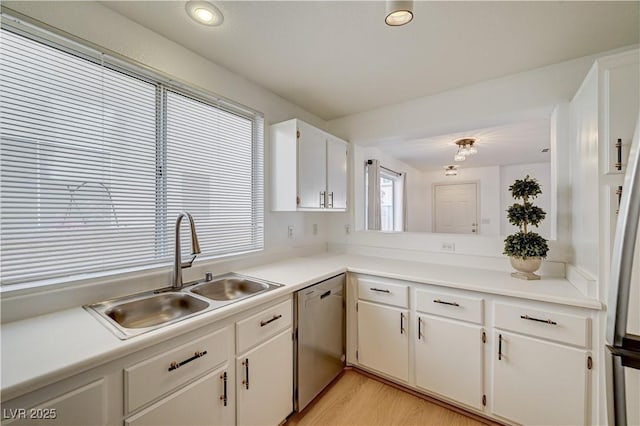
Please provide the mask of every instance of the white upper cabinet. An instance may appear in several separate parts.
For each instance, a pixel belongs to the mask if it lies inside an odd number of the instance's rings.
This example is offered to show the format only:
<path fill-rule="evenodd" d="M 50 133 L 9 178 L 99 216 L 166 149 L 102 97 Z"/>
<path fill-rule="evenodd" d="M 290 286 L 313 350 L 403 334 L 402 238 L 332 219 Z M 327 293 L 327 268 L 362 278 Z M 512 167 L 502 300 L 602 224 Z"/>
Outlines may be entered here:
<path fill-rule="evenodd" d="M 325 132 L 297 119 L 293 119 L 272 125 L 270 129 L 272 190 L 271 195 L 271 211 L 345 211 L 347 207 L 347 143 Z"/>

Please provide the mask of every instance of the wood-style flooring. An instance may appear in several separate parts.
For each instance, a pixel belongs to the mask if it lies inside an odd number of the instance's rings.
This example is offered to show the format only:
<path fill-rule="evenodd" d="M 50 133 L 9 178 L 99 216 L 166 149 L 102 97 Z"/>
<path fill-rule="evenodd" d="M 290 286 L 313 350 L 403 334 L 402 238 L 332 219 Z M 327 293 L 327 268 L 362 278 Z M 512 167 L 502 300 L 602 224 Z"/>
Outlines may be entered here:
<path fill-rule="evenodd" d="M 408 393 L 366 376 L 354 370 L 346 370 L 327 390 L 301 413 L 297 413 L 288 419 L 284 426 L 331 425 L 431 425 L 446 426 L 450 425 L 471 426 L 484 425 L 476 420 Z"/>

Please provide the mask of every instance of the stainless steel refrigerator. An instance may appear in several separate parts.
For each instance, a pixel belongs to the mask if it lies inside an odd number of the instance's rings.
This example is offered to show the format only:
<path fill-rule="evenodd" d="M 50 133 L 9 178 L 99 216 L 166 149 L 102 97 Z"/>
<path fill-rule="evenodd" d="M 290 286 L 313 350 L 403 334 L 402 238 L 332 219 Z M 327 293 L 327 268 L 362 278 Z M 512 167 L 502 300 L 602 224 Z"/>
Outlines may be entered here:
<path fill-rule="evenodd" d="M 630 151 L 623 187 L 623 192 L 620 206 L 612 255 L 609 297 L 607 303 L 606 354 L 607 368 L 607 396 L 609 423 L 617 425 L 640 425 L 640 233 L 639 229 L 640 215 L 640 118 L 639 118 Z"/>

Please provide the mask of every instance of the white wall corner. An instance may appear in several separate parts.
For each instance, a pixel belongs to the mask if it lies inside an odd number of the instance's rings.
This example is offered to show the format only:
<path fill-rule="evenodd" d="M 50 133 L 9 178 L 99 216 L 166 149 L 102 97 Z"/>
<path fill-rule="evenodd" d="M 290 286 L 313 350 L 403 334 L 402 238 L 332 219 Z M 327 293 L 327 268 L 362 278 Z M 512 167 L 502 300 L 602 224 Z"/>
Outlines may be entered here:
<path fill-rule="evenodd" d="M 566 277 L 568 281 L 586 297 L 597 298 L 597 279 L 587 272 L 577 266 L 570 264 L 566 264 Z"/>

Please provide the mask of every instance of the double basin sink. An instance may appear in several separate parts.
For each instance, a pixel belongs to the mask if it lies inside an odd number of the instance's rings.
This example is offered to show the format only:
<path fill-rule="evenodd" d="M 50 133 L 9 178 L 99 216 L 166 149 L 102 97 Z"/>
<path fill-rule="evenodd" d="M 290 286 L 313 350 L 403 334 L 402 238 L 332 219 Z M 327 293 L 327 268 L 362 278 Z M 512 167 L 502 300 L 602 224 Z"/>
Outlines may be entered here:
<path fill-rule="evenodd" d="M 93 314 L 121 339 L 126 339 L 197 315 L 279 287 L 279 285 L 264 281 L 246 277 L 236 274 L 227 274 L 208 281 L 203 281 L 188 285 L 179 290 L 157 290 L 93 304 L 84 307 Z"/>

